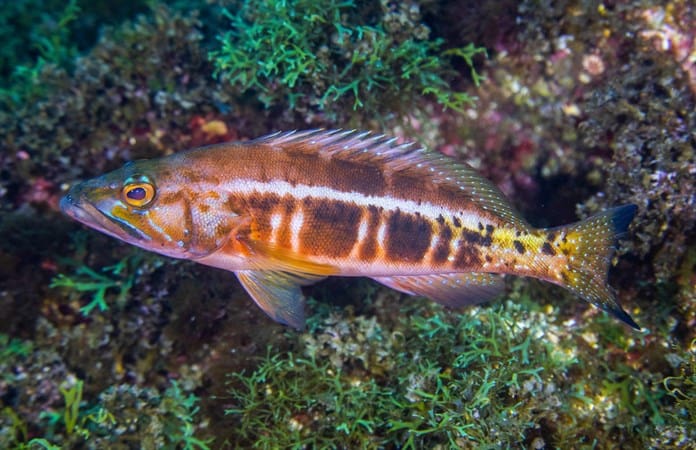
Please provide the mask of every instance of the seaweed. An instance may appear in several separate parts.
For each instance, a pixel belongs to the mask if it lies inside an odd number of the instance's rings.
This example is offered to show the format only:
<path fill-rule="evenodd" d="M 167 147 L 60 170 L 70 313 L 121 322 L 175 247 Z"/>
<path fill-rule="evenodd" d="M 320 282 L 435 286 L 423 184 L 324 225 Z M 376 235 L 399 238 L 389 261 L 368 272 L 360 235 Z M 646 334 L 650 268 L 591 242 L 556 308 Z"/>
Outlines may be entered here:
<path fill-rule="evenodd" d="M 451 58 L 460 58 L 469 66 L 474 82 L 478 84 L 481 77 L 474 69 L 473 57 L 486 51 L 471 44 L 463 47 L 446 49 L 442 38 L 429 38 L 429 29 L 421 22 L 417 3 L 404 4 L 403 11 L 393 9 L 382 1 L 381 12 L 369 17 L 376 8 L 345 1 L 328 0 L 318 1 L 303 0 L 283 2 L 266 0 L 261 2 L 245 1 L 236 11 L 224 10 L 232 29 L 219 36 L 220 48 L 210 53 L 217 75 L 241 94 L 252 92 L 268 108 L 287 107 L 299 113 L 323 113 L 333 122 L 343 122 L 347 111 L 363 109 L 373 117 L 385 116 L 395 112 L 407 112 L 421 96 L 430 96 L 443 107 L 459 111 L 472 104 L 474 99 L 465 92 L 453 90 L 450 83 L 457 73 L 453 69 Z M 389 25 L 398 13 L 401 18 L 400 26 Z"/>
<path fill-rule="evenodd" d="M 126 300 L 129 293 L 135 282 L 136 276 L 136 268 L 142 260 L 142 252 L 136 251 L 131 253 L 113 265 L 104 267 L 98 272 L 76 261 L 68 259 L 62 260 L 65 265 L 76 267 L 74 275 L 58 274 L 52 280 L 49 287 L 54 288 L 60 287 L 80 293 L 93 293 L 90 302 L 80 308 L 80 312 L 87 317 L 95 307 L 102 312 L 106 311 L 108 307 L 105 297 L 109 289 L 116 289 L 118 293 L 115 302 L 122 307 Z"/>
<path fill-rule="evenodd" d="M 543 333 L 543 328 L 513 325 L 521 310 L 508 306 L 473 310 L 459 316 L 443 315 L 438 307 L 435 312 L 416 305 L 395 328 L 384 329 L 384 325 L 360 316 L 353 317 L 330 313 L 314 331 L 301 337 L 302 346 L 294 353 L 281 354 L 270 348 L 258 368 L 251 372 L 230 374 L 230 395 L 236 406 L 226 409 L 237 425 L 237 445 L 243 446 L 254 442 L 260 447 L 303 445 L 322 447 L 340 446 L 342 442 L 354 447 L 399 445 L 407 448 L 440 445 L 455 447 L 476 445 L 491 446 L 501 442 L 518 442 L 549 413 L 537 401 L 549 406 L 560 405 L 560 375 L 578 362 L 558 349 L 534 337 L 534 333 Z M 532 401 L 538 391 L 545 392 L 546 400 Z"/>
<path fill-rule="evenodd" d="M 80 11 L 77 0 L 70 0 L 61 11 L 55 11 L 55 17 L 43 11 L 41 2 L 11 2 L 9 11 L 3 8 L 3 13 L 0 17 L 0 36 L 6 36 L 7 46 L 3 46 L 4 58 L 0 58 L 0 72 L 2 76 L 0 86 L 0 104 L 11 107 L 38 97 L 47 92 L 48 87 L 39 81 L 39 77 L 44 68 L 48 64 L 69 70 L 77 55 L 77 50 L 70 38 L 69 24 L 75 20 Z M 9 23 L 17 21 L 23 24 L 26 29 L 26 33 L 31 35 L 31 44 L 22 41 L 17 32 Z M 45 25 L 43 29 L 29 31 L 31 24 L 40 21 L 41 16 Z M 22 58 L 25 53 L 36 54 L 33 60 Z M 33 52 L 27 52 L 32 47 Z"/>
<path fill-rule="evenodd" d="M 602 312 L 596 320 L 583 325 L 558 324 L 552 309 L 535 307 L 523 291 L 516 291 L 518 303 L 470 309 L 455 315 L 447 314 L 439 307 L 417 301 L 403 308 L 398 323 L 351 315 L 351 308 L 329 311 L 322 307 L 318 316 L 309 317 L 315 328 L 299 337 L 298 347 L 287 353 L 270 347 L 255 369 L 229 374 L 227 415 L 233 420 L 234 437 L 228 439 L 232 446 L 270 448 L 277 446 L 422 448 L 431 446 L 495 448 L 523 444 L 527 447 L 593 446 L 614 439 L 630 446 L 675 442 L 683 419 L 668 412 L 669 396 L 658 374 L 637 370 L 629 355 L 648 344 L 648 338 L 627 336 L 619 324 L 604 333 L 604 328 L 612 325 L 610 317 Z M 689 406 L 689 381 L 688 376 L 671 378 L 664 383 Z M 378 291 L 376 309 L 392 295 Z M 581 343 L 568 342 L 565 336 L 571 331 Z M 639 426 L 642 433 L 632 433 Z"/>

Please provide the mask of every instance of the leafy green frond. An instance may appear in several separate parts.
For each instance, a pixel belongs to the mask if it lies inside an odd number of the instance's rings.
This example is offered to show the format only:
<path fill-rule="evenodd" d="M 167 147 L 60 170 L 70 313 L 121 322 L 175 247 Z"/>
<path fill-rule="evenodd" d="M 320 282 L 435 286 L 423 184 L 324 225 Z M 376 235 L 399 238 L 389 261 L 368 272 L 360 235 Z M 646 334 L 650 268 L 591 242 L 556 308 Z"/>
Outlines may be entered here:
<path fill-rule="evenodd" d="M 117 291 L 116 303 L 122 305 L 125 301 L 131 289 L 135 283 L 137 273 L 136 269 L 142 258 L 141 253 L 136 251 L 128 255 L 112 266 L 104 267 L 98 272 L 89 267 L 68 259 L 62 261 L 67 265 L 77 266 L 73 275 L 59 274 L 52 279 L 49 288 L 65 288 L 80 293 L 91 293 L 92 297 L 90 302 L 80 308 L 83 315 L 87 316 L 96 308 L 103 312 L 108 309 L 106 297 L 109 290 L 113 289 Z"/>

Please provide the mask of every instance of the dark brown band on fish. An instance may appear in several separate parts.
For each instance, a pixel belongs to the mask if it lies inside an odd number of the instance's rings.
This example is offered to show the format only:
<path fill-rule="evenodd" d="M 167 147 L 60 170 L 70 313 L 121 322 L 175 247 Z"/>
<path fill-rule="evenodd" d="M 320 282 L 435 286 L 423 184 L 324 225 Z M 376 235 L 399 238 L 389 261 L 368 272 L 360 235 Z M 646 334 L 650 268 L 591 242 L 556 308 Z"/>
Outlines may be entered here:
<path fill-rule="evenodd" d="M 430 246 L 432 231 L 432 227 L 429 221 L 423 217 L 418 215 L 401 213 L 400 209 L 390 214 L 387 220 L 385 252 L 387 260 L 391 262 L 397 262 L 402 261 L 415 263 L 421 261 L 424 255 Z"/>
<path fill-rule="evenodd" d="M 444 224 L 441 228 L 438 236 L 438 240 L 432 256 L 432 263 L 436 265 L 442 265 L 446 263 L 448 259 L 450 252 L 450 243 L 452 239 L 453 235 L 452 231 L 448 225 Z"/>
<path fill-rule="evenodd" d="M 357 241 L 361 215 L 361 208 L 356 205 L 337 201 L 305 198 L 302 203 L 304 214 L 304 220 L 299 239 L 301 251 L 307 255 L 334 257 L 347 257 Z"/>
<path fill-rule="evenodd" d="M 391 194 L 402 195 L 413 200 L 417 200 L 421 196 L 431 194 L 433 191 L 433 185 L 427 177 L 423 176 L 418 176 L 412 172 L 406 173 L 397 172 L 391 174 L 389 186 Z"/>
<path fill-rule="evenodd" d="M 482 264 L 479 248 L 475 245 L 471 245 L 464 242 L 461 242 L 454 261 L 454 267 L 458 269 L 463 269 L 470 270 L 479 268 Z"/>
<path fill-rule="evenodd" d="M 270 193 L 262 194 L 258 193 L 247 196 L 244 201 L 245 205 L 244 209 L 251 219 L 252 223 L 252 230 L 255 234 L 255 238 L 269 242 L 273 229 L 271 222 L 271 216 L 274 209 L 280 202 L 280 196 Z"/>
<path fill-rule="evenodd" d="M 382 171 L 379 167 L 349 160 L 323 157 L 316 149 L 307 148 L 306 152 L 298 151 L 298 146 L 288 146 L 284 152 L 286 158 L 281 154 L 276 157 L 287 160 L 277 162 L 272 167 L 282 170 L 281 176 L 276 176 L 271 179 L 281 179 L 294 185 L 301 184 L 307 185 L 330 186 L 334 189 L 344 192 L 356 192 L 366 195 L 380 196 L 386 193 L 387 185 Z M 356 180 L 363 181 L 356 184 Z"/>

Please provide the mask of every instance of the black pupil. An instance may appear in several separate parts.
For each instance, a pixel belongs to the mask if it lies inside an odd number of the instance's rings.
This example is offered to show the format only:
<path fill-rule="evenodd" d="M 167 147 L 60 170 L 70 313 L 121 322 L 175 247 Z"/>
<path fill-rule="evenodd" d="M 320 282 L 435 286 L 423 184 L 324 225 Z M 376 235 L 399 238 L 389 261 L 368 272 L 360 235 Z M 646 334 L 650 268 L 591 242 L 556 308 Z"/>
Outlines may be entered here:
<path fill-rule="evenodd" d="M 136 187 L 128 191 L 126 195 L 129 199 L 133 200 L 137 200 L 137 201 L 145 199 L 146 195 L 146 191 L 144 188 L 140 187 Z"/>

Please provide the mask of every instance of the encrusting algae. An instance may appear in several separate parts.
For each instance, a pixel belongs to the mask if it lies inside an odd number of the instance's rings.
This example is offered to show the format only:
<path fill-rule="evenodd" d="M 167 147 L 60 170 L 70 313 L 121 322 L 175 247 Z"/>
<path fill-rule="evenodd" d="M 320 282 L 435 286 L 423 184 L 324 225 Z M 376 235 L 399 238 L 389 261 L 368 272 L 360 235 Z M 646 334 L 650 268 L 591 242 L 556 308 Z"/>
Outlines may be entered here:
<path fill-rule="evenodd" d="M 585 300 L 609 312 L 634 328 L 639 327 L 617 303 L 605 279 L 616 237 L 625 231 L 636 211 L 634 204 L 614 208 L 575 224 L 551 229 L 536 229 L 520 218 L 495 186 L 468 166 L 433 152 L 368 132 L 311 130 L 273 134 L 250 142 L 214 145 L 151 160 L 130 162 L 120 169 L 74 186 L 61 201 L 61 209 L 78 221 L 114 237 L 155 252 L 233 271 L 257 304 L 274 320 L 299 328 L 304 324 L 302 287 L 328 276 L 366 276 L 404 293 L 422 295 L 451 308 L 491 300 L 503 289 L 503 274 L 536 277 L 565 287 Z"/>

